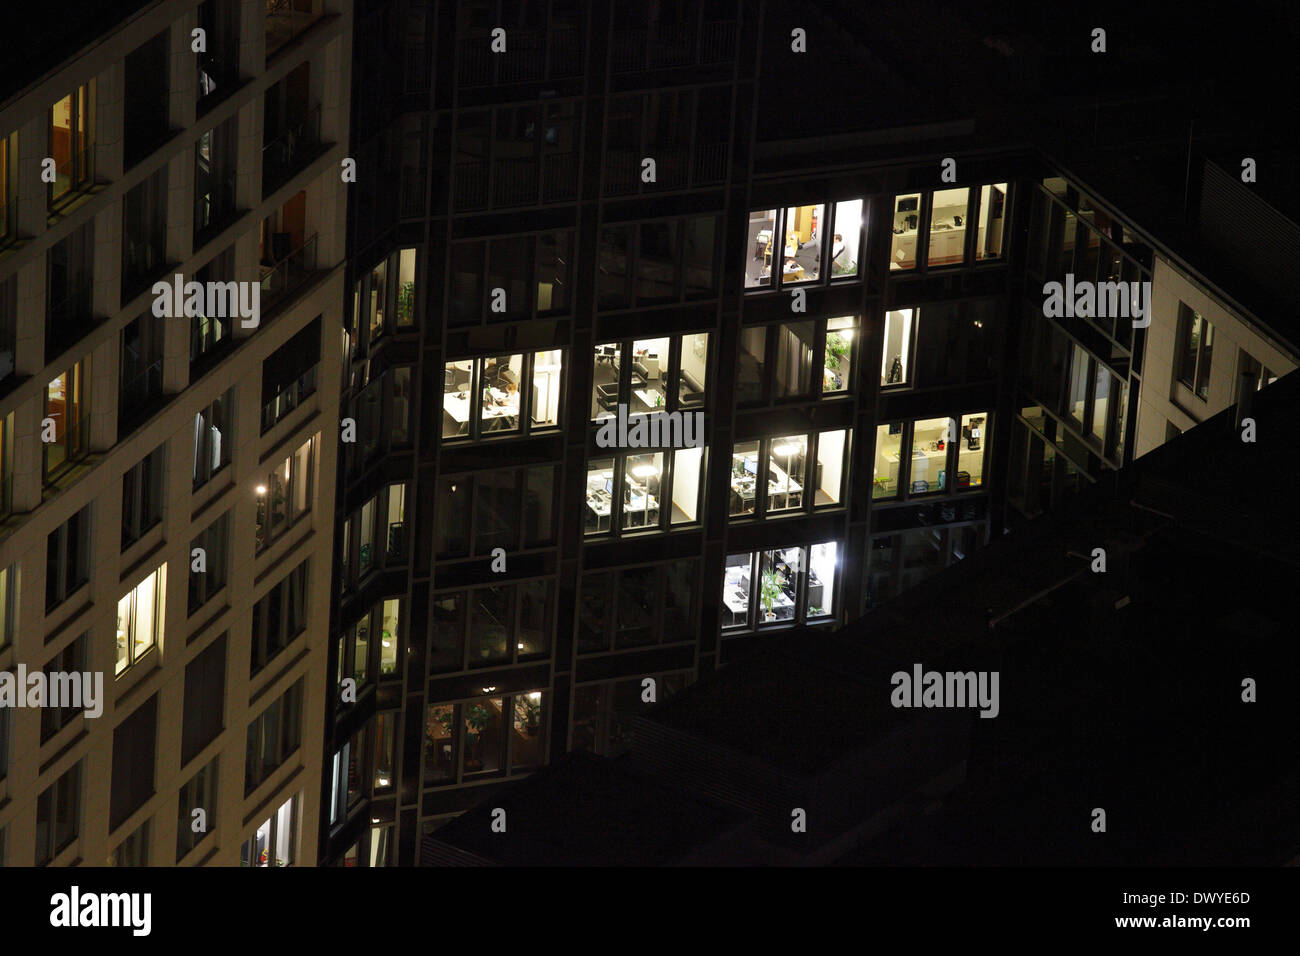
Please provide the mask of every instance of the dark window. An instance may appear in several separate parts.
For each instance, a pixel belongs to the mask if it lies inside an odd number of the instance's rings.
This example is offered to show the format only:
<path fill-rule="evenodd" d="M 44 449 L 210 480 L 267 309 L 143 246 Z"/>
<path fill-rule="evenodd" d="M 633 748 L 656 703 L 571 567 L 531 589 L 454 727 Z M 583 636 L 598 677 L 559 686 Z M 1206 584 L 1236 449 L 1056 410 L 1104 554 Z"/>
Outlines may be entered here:
<path fill-rule="evenodd" d="M 202 133 L 195 145 L 194 176 L 194 219 L 193 224 L 194 246 L 201 246 L 231 221 L 236 212 L 235 200 L 237 144 L 237 119 L 232 117 L 225 122 Z"/>
<path fill-rule="evenodd" d="M 17 276 L 12 276 L 4 280 L 0 280 L 0 382 L 9 377 L 15 370 L 17 315 L 17 302 L 16 298 Z M 0 154 L 0 163 L 5 159 Z M 4 201 L 0 197 L 0 205 Z"/>
<path fill-rule="evenodd" d="M 226 586 L 229 564 L 228 532 L 229 524 L 228 511 L 206 528 L 191 544 L 188 595 L 188 613 L 192 614 Z"/>
<path fill-rule="evenodd" d="M 47 864 L 60 852 L 68 847 L 77 837 L 79 832 L 81 784 L 80 776 L 81 764 L 79 762 L 39 795 L 37 802 L 35 863 L 39 866 Z"/>
<path fill-rule="evenodd" d="M 50 689 L 55 687 L 54 676 L 57 671 L 67 675 L 75 675 L 78 681 L 81 673 L 86 671 L 86 654 L 87 636 L 82 634 L 48 662 L 44 669 Z M 83 700 L 80 707 L 71 704 L 62 707 L 46 706 L 41 709 L 41 739 L 42 745 L 61 729 L 66 726 L 82 711 L 89 702 Z"/>
<path fill-rule="evenodd" d="M 227 636 L 223 633 L 188 664 L 185 669 L 181 756 L 183 766 L 189 763 L 198 753 L 218 736 L 224 727 L 224 700 Z"/>
<path fill-rule="evenodd" d="M 120 337 L 118 431 L 119 439 L 138 426 L 156 404 L 162 393 L 163 341 L 163 319 L 147 312 L 125 326 Z"/>
<path fill-rule="evenodd" d="M 218 757 L 214 758 L 179 790 L 177 832 L 177 862 L 181 859 L 203 840 L 213 828 L 218 817 L 218 794 L 217 783 Z"/>
<path fill-rule="evenodd" d="M 46 609 L 51 611 L 89 580 L 90 528 L 90 506 L 88 505 L 49 535 L 47 540 Z"/>
<path fill-rule="evenodd" d="M 198 9 L 198 21 L 206 36 L 206 51 L 196 57 L 198 73 L 198 106 L 200 114 L 225 97 L 238 84 L 239 70 L 239 0 L 203 0 Z"/>
<path fill-rule="evenodd" d="M 304 561 L 277 584 L 255 605 L 253 613 L 252 648 L 250 667 L 250 677 L 256 674 L 295 638 L 305 630 L 307 617 L 306 592 L 308 577 L 308 562 Z"/>
<path fill-rule="evenodd" d="M 125 194 L 122 207 L 122 267 L 121 300 L 124 304 L 145 290 L 166 265 L 165 246 L 166 238 L 167 168 L 164 167 Z"/>
<path fill-rule="evenodd" d="M 115 729 L 113 739 L 112 774 L 110 804 L 110 828 L 116 828 L 154 793 L 155 760 L 157 716 L 157 697 L 153 696 L 138 708 Z"/>
<path fill-rule="evenodd" d="M 67 349 L 85 334 L 94 323 L 92 308 L 94 242 L 94 223 L 92 219 L 51 247 L 47 257 L 47 288 L 46 355 L 56 355 Z"/>
<path fill-rule="evenodd" d="M 119 867 L 145 867 L 149 865 L 149 854 L 150 820 L 145 820 L 140 827 L 125 839 L 115 850 L 109 861 L 109 865 Z"/>
<path fill-rule="evenodd" d="M 122 505 L 122 528 L 121 545 L 123 550 L 138 540 L 162 519 L 165 445 L 157 448 L 144 459 L 124 474 L 123 482 Z"/>
<path fill-rule="evenodd" d="M 234 250 L 233 246 L 209 262 L 195 274 L 194 279 L 207 289 L 209 283 L 220 283 L 225 307 L 207 308 L 206 293 L 204 311 L 223 312 L 227 315 L 195 315 L 190 318 L 190 358 L 192 383 L 207 370 L 215 359 L 226 352 L 233 344 L 233 326 L 235 309 L 230 307 L 232 291 L 233 271 Z M 217 307 L 218 303 L 213 295 L 213 305 Z"/>
<path fill-rule="evenodd" d="M 300 744 L 301 722 L 302 683 L 300 679 L 283 696 L 272 703 L 248 726 L 246 742 L 245 796 L 249 795 L 296 751 Z"/>
<path fill-rule="evenodd" d="M 128 169 L 145 157 L 167 135 L 170 85 L 169 80 L 169 31 L 165 30 L 127 55 L 125 63 L 124 144 L 124 164 Z"/>
<path fill-rule="evenodd" d="M 1198 313 L 1180 303 L 1178 334 L 1178 381 L 1196 393 L 1197 397 L 1204 401 L 1208 401 L 1208 390 L 1214 340 L 1214 327 Z"/>

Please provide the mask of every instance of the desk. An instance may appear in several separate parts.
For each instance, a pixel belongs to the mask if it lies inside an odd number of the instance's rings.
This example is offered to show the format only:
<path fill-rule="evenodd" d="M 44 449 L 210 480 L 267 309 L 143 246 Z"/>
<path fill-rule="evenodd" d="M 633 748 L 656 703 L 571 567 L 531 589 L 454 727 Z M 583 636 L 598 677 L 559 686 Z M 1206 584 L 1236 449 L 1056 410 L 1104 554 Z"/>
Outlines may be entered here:
<path fill-rule="evenodd" d="M 806 277 L 803 268 L 793 263 L 787 263 L 782 272 L 784 282 L 801 281 Z"/>
<path fill-rule="evenodd" d="M 659 393 L 651 392 L 645 389 L 639 389 L 635 391 L 636 397 L 644 404 L 652 409 L 660 407 L 656 401 L 659 397 Z"/>
<path fill-rule="evenodd" d="M 444 392 L 444 409 L 461 427 L 461 433 L 467 431 L 472 411 L 470 392 Z M 499 405 L 494 402 L 480 408 L 480 416 L 483 421 L 493 421 L 505 418 L 517 418 L 519 411 L 518 393 L 507 405 Z M 507 393 L 492 389 L 493 396 L 503 396 Z"/>

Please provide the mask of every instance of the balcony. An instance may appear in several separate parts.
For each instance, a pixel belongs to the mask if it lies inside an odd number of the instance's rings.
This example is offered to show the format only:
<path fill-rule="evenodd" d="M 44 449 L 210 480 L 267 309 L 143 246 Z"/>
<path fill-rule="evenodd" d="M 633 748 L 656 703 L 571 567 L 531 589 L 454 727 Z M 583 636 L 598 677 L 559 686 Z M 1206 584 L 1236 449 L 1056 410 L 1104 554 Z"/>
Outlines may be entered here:
<path fill-rule="evenodd" d="M 508 35 L 508 56 L 502 56 L 491 52 L 491 40 L 488 36 L 462 38 L 457 53 L 457 79 L 459 87 L 466 88 L 555 79 L 582 75 L 583 57 L 580 31 L 573 29 L 557 29 L 550 31 L 510 31 Z"/>
<path fill-rule="evenodd" d="M 263 159 L 262 182 L 264 197 L 278 189 L 320 152 L 322 146 L 320 132 L 321 113 L 319 103 L 309 108 L 301 121 L 287 126 L 263 147 Z"/>
<path fill-rule="evenodd" d="M 323 14 L 310 12 L 311 0 L 266 0 L 265 39 L 266 57 L 268 61 L 281 49 L 296 40 L 321 18 Z M 307 6 L 307 10 L 298 9 Z"/>
<path fill-rule="evenodd" d="M 261 415 L 261 433 L 264 434 L 301 404 L 305 400 L 316 392 L 319 365 L 314 365 L 293 382 L 278 392 L 270 401 L 263 405 Z"/>
<path fill-rule="evenodd" d="M 316 271 L 316 258 L 317 236 L 313 234 L 298 248 L 290 252 L 270 265 L 264 265 L 261 281 L 260 306 L 264 314 L 273 306 L 289 297 L 309 280 Z"/>

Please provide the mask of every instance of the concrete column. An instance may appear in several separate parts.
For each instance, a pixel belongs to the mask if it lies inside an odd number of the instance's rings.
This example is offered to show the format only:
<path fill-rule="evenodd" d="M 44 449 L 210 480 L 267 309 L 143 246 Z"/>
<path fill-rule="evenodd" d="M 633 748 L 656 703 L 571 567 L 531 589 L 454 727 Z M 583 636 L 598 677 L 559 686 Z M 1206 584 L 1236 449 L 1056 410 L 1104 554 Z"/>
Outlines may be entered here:
<path fill-rule="evenodd" d="M 119 358 L 119 336 L 115 335 L 110 337 L 93 350 L 88 384 L 90 391 L 90 447 L 92 451 L 105 451 L 115 444 L 117 437 Z"/>
<path fill-rule="evenodd" d="M 40 437 L 40 423 L 44 413 L 44 382 L 42 390 L 35 396 L 20 404 L 13 412 L 12 497 L 14 511 L 20 513 L 33 510 L 42 502 L 43 448 Z M 43 569 L 38 576 L 34 563 L 24 565 L 23 585 L 25 593 L 44 594 Z M 36 564 L 44 569 L 44 558 Z"/>
<path fill-rule="evenodd" d="M 18 129 L 17 150 L 17 233 L 22 236 L 38 236 L 45 230 L 48 216 L 48 196 L 49 184 L 42 180 L 42 162 L 49 157 L 49 111 L 44 111 Z"/>
<path fill-rule="evenodd" d="M 243 0 L 240 12 L 240 36 L 239 55 L 241 77 L 256 77 L 265 71 L 265 0 Z"/>
<path fill-rule="evenodd" d="M 192 49 L 192 32 L 198 25 L 197 10 L 192 8 L 172 22 L 170 32 L 170 76 L 169 125 L 174 129 L 184 129 L 194 125 L 196 114 L 197 80 L 197 55 Z"/>
<path fill-rule="evenodd" d="M 194 215 L 194 158 L 192 150 L 186 150 L 176 156 L 168 163 L 167 174 L 165 257 L 169 263 L 180 263 L 189 258 L 192 250 Z"/>
<path fill-rule="evenodd" d="M 262 200 L 262 153 L 263 141 L 262 128 L 264 109 L 263 101 L 259 96 L 239 108 L 236 121 L 236 206 L 241 209 L 255 208 Z"/>
<path fill-rule="evenodd" d="M 93 234 L 93 274 L 92 311 L 97 316 L 113 316 L 121 310 L 122 226 L 122 202 L 115 202 L 104 207 L 94 218 Z"/>
<path fill-rule="evenodd" d="M 116 181 L 123 175 L 124 157 L 125 60 L 115 62 L 97 75 L 95 79 L 94 114 L 95 176 L 98 181 Z"/>
<path fill-rule="evenodd" d="M 19 375 L 32 375 L 39 373 L 45 365 L 46 285 L 45 260 L 41 258 L 24 264 L 15 274 L 18 319 L 15 332 L 15 370 Z"/>

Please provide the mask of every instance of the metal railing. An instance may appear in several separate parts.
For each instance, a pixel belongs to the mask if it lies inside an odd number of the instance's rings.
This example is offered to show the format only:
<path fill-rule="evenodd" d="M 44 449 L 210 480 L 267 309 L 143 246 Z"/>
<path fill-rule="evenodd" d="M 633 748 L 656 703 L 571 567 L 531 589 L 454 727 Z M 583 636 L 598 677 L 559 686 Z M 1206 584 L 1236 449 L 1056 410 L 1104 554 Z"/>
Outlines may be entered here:
<path fill-rule="evenodd" d="M 263 190 L 264 195 L 279 187 L 304 165 L 308 159 L 319 151 L 321 144 L 320 128 L 321 118 L 321 107 L 317 104 L 310 107 L 301 121 L 287 126 L 273 139 L 265 144 L 262 151 L 263 168 L 262 172 Z"/>
<path fill-rule="evenodd" d="M 405 92 L 411 93 L 425 92 L 429 90 L 430 84 L 432 50 L 423 44 L 406 46 L 404 57 L 403 81 Z"/>
<path fill-rule="evenodd" d="M 261 430 L 264 434 L 295 409 L 307 398 L 316 392 L 319 367 L 319 362 L 307 370 L 298 378 L 283 388 L 268 402 L 262 406 L 262 419 Z"/>
<path fill-rule="evenodd" d="M 307 280 L 316 271 L 316 255 L 317 237 L 314 233 L 299 247 L 277 262 L 261 279 L 261 306 L 263 310 L 289 296 Z"/>

